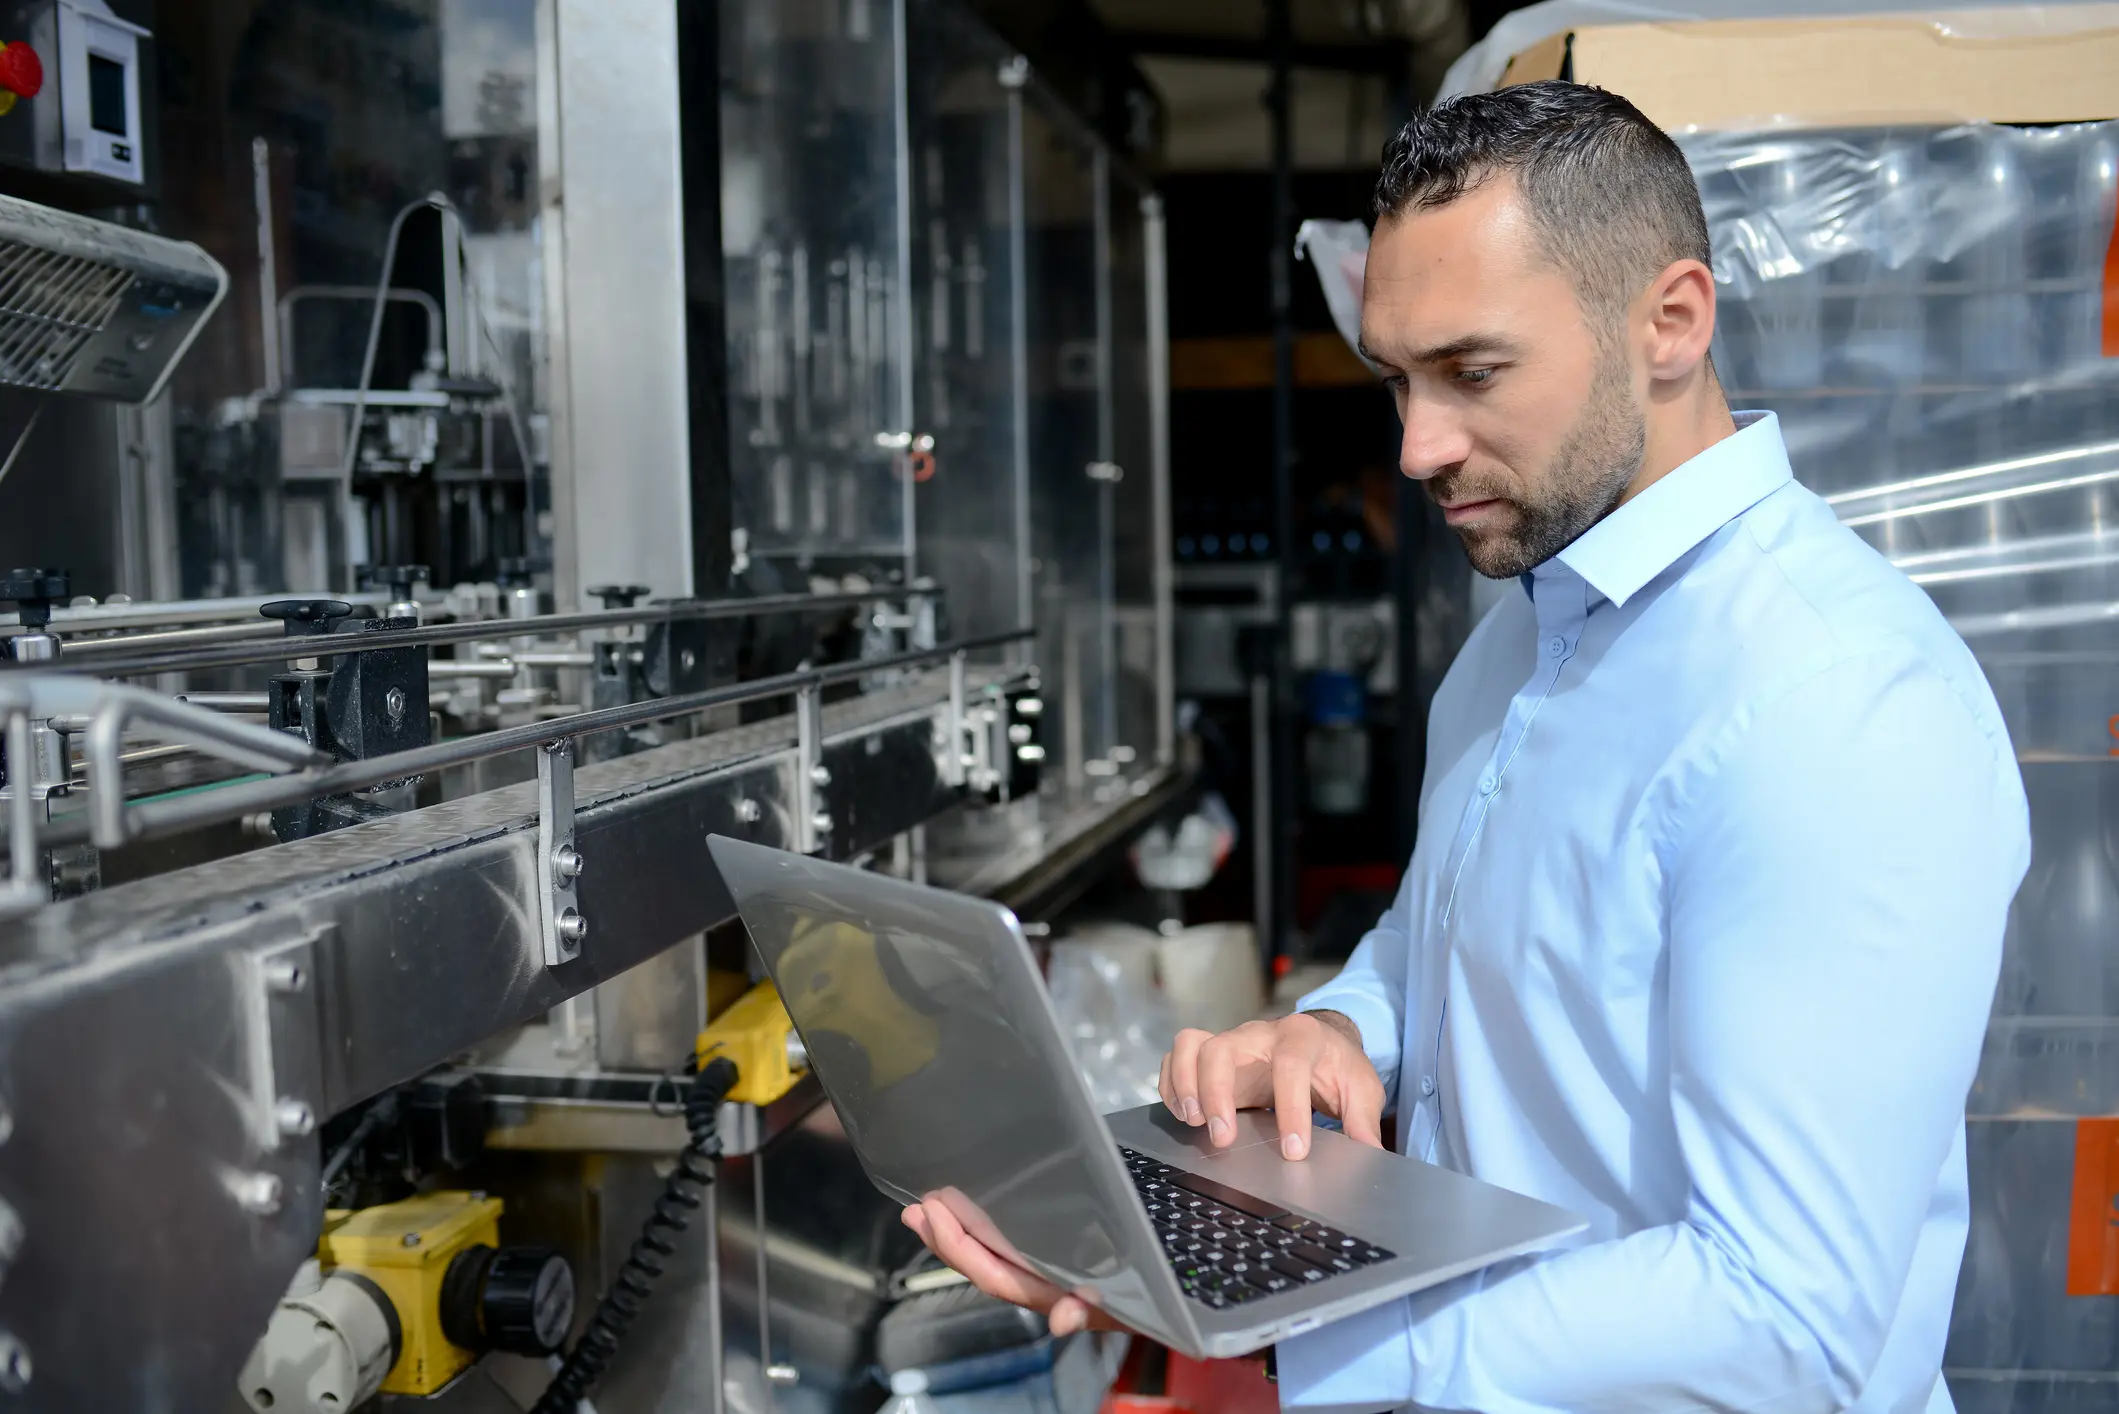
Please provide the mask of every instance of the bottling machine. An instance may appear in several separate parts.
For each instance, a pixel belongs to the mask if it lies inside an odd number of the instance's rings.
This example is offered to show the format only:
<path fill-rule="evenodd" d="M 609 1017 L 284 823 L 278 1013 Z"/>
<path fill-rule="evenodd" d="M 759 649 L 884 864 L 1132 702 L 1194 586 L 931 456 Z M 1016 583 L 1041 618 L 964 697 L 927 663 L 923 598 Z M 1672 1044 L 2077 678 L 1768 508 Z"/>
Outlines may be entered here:
<path fill-rule="evenodd" d="M 1152 192 L 1002 44 L 945 1 L 452 0 L 361 9 L 299 1 L 122 25 L 143 70 L 188 77 L 138 96 L 141 170 L 37 179 L 38 202 L 0 201 L 0 536 L 0 712 L 0 1407 L 49 1410 L 603 1409 L 858 1408 L 876 1320 L 904 1277 L 825 1115 L 784 1010 L 756 968 L 703 844 L 718 832 L 994 895 L 1033 922 L 1186 790 L 1170 686 L 1160 213 Z"/>

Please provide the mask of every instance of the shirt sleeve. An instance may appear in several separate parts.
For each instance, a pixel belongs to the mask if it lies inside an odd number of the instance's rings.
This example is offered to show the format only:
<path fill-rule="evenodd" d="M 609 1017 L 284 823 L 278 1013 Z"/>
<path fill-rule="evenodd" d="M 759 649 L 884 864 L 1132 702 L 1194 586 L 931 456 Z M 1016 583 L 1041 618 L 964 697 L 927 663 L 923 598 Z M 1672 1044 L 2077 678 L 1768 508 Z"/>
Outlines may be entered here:
<path fill-rule="evenodd" d="M 1352 1411 L 1401 1407 L 1506 1414 L 1723 1410 L 1824 1414 L 1853 1404 L 1879 1362 L 1944 1168 L 1956 1152 L 1998 969 L 2007 908 L 2028 862 L 2027 809 L 2005 734 L 1989 735 L 1932 669 L 1871 659 L 1837 664 L 1737 724 L 1701 758 L 1717 764 L 1680 788 L 1670 816 L 1678 833 L 1661 851 L 1668 873 L 1668 1099 L 1690 1183 L 1681 1220 L 1613 1240 L 1494 1267 L 1281 1345 L 1279 1367 L 1284 1408 Z"/>
<path fill-rule="evenodd" d="M 1387 1111 L 1396 1103 L 1406 1008 L 1412 1004 L 1407 985 L 1411 972 L 1413 871 L 1409 869 L 1391 906 L 1359 943 L 1337 977 L 1298 1000 L 1297 1011 L 1333 1010 L 1351 1019 L 1360 1034 L 1364 1050 L 1384 1085 Z"/>

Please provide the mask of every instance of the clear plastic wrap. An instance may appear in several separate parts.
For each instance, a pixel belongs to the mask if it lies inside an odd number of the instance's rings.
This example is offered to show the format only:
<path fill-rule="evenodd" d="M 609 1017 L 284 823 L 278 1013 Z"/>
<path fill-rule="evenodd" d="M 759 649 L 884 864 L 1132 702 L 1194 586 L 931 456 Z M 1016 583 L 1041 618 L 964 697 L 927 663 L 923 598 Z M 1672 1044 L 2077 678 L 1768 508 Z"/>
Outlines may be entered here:
<path fill-rule="evenodd" d="M 1074 1048 L 1080 1069 L 1100 1111 L 1109 1113 L 1157 1101 L 1160 1064 L 1176 1030 L 1154 982 L 1157 936 L 1144 930 L 1112 928 L 1059 941 L 1052 946 L 1046 980 L 1055 1011 Z"/>
<path fill-rule="evenodd" d="M 2076 1119 L 2119 1107 L 2119 886 L 2111 843 L 2119 833 L 2119 762 L 2107 757 L 2119 681 L 2119 364 L 2102 353 L 2105 271 L 2119 197 L 2119 122 L 2018 129 L 1983 125 L 1684 137 L 1706 203 L 1721 299 L 1714 359 L 1733 405 L 1778 411 L 1797 475 L 1931 594 L 1977 653 L 2007 717 L 2030 792 L 2035 862 L 2016 903 L 1982 1066 L 1968 1103 L 1971 1230 L 1945 1363 L 1961 1414 L 2108 1408 L 2119 1318 L 2113 1302 L 2066 1295 Z"/>

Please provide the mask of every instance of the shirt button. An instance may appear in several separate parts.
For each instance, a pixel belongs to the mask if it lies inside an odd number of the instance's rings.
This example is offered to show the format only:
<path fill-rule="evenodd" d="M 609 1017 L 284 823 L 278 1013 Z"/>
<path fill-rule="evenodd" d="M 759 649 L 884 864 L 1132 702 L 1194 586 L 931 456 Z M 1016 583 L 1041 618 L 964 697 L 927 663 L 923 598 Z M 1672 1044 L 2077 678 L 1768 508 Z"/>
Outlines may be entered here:
<path fill-rule="evenodd" d="M 1423 1097 L 1431 1097 L 1435 1091 L 1435 1082 L 1431 1076 L 1421 1076 L 1419 1083 L 1419 1088 Z"/>
<path fill-rule="evenodd" d="M 1498 787 L 1498 781 L 1494 776 L 1488 775 L 1479 781 L 1479 789 L 1482 795 L 1490 796 L 1494 794 Z"/>
<path fill-rule="evenodd" d="M 1547 647 L 1550 655 L 1557 658 L 1565 652 L 1566 642 L 1563 637 L 1555 636 L 1549 640 Z"/>

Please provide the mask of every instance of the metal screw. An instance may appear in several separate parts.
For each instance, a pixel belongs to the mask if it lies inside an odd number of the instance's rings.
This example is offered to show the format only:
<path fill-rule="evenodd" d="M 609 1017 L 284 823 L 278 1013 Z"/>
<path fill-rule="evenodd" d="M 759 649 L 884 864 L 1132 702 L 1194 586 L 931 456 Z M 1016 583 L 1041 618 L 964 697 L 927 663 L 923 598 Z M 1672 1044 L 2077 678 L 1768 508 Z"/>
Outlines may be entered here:
<path fill-rule="evenodd" d="M 737 819 L 744 823 L 755 823 L 761 819 L 763 811 L 758 801 L 748 798 L 742 798 L 736 803 L 735 812 Z"/>
<path fill-rule="evenodd" d="M 417 1247 L 421 1244 L 422 1236 L 418 1231 L 404 1233 L 401 1239 L 401 1245 L 407 1248 Z"/>
<path fill-rule="evenodd" d="M 588 930 L 587 919 L 576 910 L 568 909 L 559 916 L 556 925 L 560 938 L 569 943 L 580 944 L 586 937 Z"/>
<path fill-rule="evenodd" d="M 315 1114 L 311 1106 L 298 1098 L 282 1097 L 275 1107 L 275 1119 L 279 1130 L 283 1137 L 292 1138 L 306 1137 L 313 1132 L 316 1126 Z"/>
<path fill-rule="evenodd" d="M 284 1185 L 278 1175 L 265 1172 L 247 1174 L 238 1181 L 236 1193 L 237 1200 L 245 1210 L 260 1216 L 270 1216 L 280 1211 L 284 1194 Z"/>
<path fill-rule="evenodd" d="M 819 811 L 812 818 L 812 825 L 819 834 L 829 834 L 833 827 L 833 819 L 829 812 Z"/>
<path fill-rule="evenodd" d="M 404 717 L 406 707 L 406 696 L 402 688 L 393 686 L 387 691 L 384 701 L 384 707 L 386 714 L 394 724 Z"/>
<path fill-rule="evenodd" d="M 828 767 L 819 765 L 811 769 L 810 778 L 814 785 L 821 787 L 827 786 L 831 783 L 832 775 Z"/>
<path fill-rule="evenodd" d="M 696 653 L 690 649 L 685 649 L 680 652 L 679 659 L 680 670 L 687 674 L 693 671 L 696 665 Z"/>
<path fill-rule="evenodd" d="M 281 994 L 292 994 L 303 990 L 306 979 L 302 968 L 290 958 L 273 958 L 265 962 L 263 971 L 266 984 L 271 991 Z"/>
<path fill-rule="evenodd" d="M 28 1349 L 12 1334 L 0 1333 L 0 1387 L 11 1393 L 20 1393 L 30 1384 L 33 1373 L 33 1363 Z"/>
<path fill-rule="evenodd" d="M 768 1383 L 776 1387 L 790 1387 L 799 1383 L 799 1373 L 796 1368 L 787 1364 L 777 1363 L 768 1366 L 766 1372 Z"/>
<path fill-rule="evenodd" d="M 563 881 L 573 881 L 581 875 L 585 866 L 585 860 L 579 851 L 569 846 L 562 846 L 554 852 L 553 863 L 555 874 Z"/>

